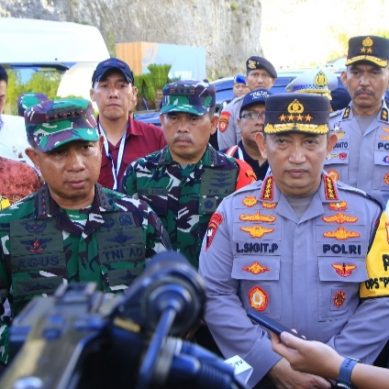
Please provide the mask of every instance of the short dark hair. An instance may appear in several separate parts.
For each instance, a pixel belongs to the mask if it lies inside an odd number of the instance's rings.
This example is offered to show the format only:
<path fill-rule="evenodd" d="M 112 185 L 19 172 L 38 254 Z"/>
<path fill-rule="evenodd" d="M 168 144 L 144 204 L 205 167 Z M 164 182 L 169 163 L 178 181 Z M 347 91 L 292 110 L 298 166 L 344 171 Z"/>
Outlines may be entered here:
<path fill-rule="evenodd" d="M 0 81 L 4 81 L 3 80 L 7 83 L 8 83 L 8 75 L 5 69 L 1 64 L 0 67 Z"/>

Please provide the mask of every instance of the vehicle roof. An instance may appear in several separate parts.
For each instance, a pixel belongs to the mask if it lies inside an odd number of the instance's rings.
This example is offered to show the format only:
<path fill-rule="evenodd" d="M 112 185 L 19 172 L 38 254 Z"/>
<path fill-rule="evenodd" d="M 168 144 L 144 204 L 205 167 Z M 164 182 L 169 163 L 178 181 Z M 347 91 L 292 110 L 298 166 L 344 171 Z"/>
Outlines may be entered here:
<path fill-rule="evenodd" d="M 63 22 L 31 19 L 25 18 L 16 18 L 4 17 L 0 18 L 1 64 L 32 63 L 72 63 L 90 61 L 100 61 L 109 57 L 109 53 L 103 38 L 97 27 L 69 22 Z"/>

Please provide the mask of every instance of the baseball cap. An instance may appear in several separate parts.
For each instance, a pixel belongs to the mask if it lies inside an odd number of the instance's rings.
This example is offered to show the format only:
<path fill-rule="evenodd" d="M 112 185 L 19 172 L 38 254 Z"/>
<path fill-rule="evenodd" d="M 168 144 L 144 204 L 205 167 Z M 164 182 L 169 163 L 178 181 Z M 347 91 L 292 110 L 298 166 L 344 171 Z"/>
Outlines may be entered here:
<path fill-rule="evenodd" d="M 265 104 L 266 100 L 270 95 L 270 93 L 265 89 L 260 88 L 252 91 L 248 93 L 244 96 L 240 110 L 240 114 L 248 107 L 252 105 L 259 104 Z"/>
<path fill-rule="evenodd" d="M 234 81 L 233 82 L 235 83 L 242 84 L 246 85 L 246 80 L 244 75 L 240 74 L 236 74 L 234 77 Z"/>
<path fill-rule="evenodd" d="M 268 60 L 263 57 L 256 56 L 252 56 L 248 58 L 246 62 L 246 66 L 247 74 L 252 70 L 259 69 L 263 69 L 267 71 L 272 78 L 277 78 L 277 73 L 273 65 Z"/>
<path fill-rule="evenodd" d="M 24 116 L 28 140 L 31 146 L 35 147 L 44 152 L 49 152 L 68 143 L 79 140 L 93 142 L 98 141 L 99 137 L 97 130 L 97 125 L 94 117 L 92 104 L 88 100 L 77 98 L 70 98 L 66 99 L 45 100 L 26 111 Z"/>
<path fill-rule="evenodd" d="M 92 76 L 92 85 L 104 78 L 107 72 L 114 70 L 118 71 L 122 73 L 127 82 L 133 84 L 134 82 L 134 76 L 132 71 L 127 63 L 117 58 L 108 58 L 98 64 Z"/>
<path fill-rule="evenodd" d="M 357 62 L 365 61 L 366 62 L 370 62 L 380 67 L 385 67 L 388 65 L 389 55 L 389 39 L 377 36 L 371 36 L 358 36 L 350 38 L 348 44 L 348 51 L 346 63 L 346 67 Z"/>
<path fill-rule="evenodd" d="M 201 116 L 209 112 L 215 105 L 215 89 L 213 85 L 203 81 L 197 81 L 187 80 L 185 81 L 179 81 L 167 84 L 163 89 L 163 93 L 162 106 L 160 112 L 162 114 L 173 112 L 181 112 L 193 114 L 199 116 Z"/>
<path fill-rule="evenodd" d="M 330 108 L 329 99 L 321 95 L 313 94 L 288 93 L 269 96 L 266 101 L 264 134 L 273 134 L 294 131 L 319 135 L 328 133 L 329 129 L 328 124 Z"/>

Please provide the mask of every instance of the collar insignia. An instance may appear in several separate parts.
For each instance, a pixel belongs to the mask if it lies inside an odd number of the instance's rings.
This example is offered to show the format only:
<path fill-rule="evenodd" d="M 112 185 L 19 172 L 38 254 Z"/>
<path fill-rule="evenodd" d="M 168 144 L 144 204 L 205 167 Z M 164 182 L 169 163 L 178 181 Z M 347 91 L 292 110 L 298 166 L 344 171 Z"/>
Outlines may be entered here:
<path fill-rule="evenodd" d="M 350 116 L 351 109 L 352 108 L 349 107 L 345 108 L 343 114 L 342 119 L 348 119 Z"/>
<path fill-rule="evenodd" d="M 272 176 L 270 176 L 266 178 L 266 179 L 262 184 L 262 188 L 261 199 L 268 201 L 272 201 L 273 200 L 274 192 L 273 187 L 274 181 Z"/>
<path fill-rule="evenodd" d="M 381 111 L 380 119 L 383 121 L 389 122 L 388 121 L 388 110 L 386 108 L 382 108 Z"/>
<path fill-rule="evenodd" d="M 323 175 L 324 183 L 324 187 L 325 195 L 327 200 L 336 200 L 339 198 L 338 197 L 335 185 L 334 186 L 334 181 L 331 177 L 327 175 Z"/>

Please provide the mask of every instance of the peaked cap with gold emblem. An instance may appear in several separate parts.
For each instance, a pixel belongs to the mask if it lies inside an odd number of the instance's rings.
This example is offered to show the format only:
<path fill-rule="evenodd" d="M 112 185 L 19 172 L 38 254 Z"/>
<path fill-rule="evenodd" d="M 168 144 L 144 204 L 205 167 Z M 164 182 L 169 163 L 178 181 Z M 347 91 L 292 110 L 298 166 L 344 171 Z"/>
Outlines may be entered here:
<path fill-rule="evenodd" d="M 328 123 L 330 107 L 329 99 L 323 96 L 314 94 L 287 93 L 270 96 L 266 100 L 265 123 L 264 133 L 271 134 L 294 131 L 298 132 L 315 134 L 319 135 L 328 133 L 329 130 Z"/>
<path fill-rule="evenodd" d="M 385 67 L 388 65 L 389 55 L 389 39 L 381 37 L 370 35 L 372 36 L 359 36 L 350 38 L 348 44 L 348 52 L 346 64 L 348 66 L 353 64 L 357 62 L 365 61 L 370 62 L 380 67 Z"/>

